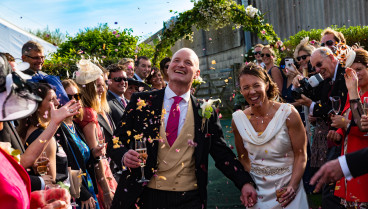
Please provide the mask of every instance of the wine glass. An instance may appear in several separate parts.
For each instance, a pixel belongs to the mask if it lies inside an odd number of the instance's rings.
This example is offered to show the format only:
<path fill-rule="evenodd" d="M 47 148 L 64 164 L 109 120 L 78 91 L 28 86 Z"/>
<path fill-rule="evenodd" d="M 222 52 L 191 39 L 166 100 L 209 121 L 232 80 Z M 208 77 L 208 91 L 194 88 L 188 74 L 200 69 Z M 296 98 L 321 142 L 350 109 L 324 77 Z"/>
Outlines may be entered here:
<path fill-rule="evenodd" d="M 37 168 L 36 168 L 38 173 L 42 176 L 46 174 L 47 172 L 47 165 L 49 162 L 48 158 L 47 157 L 46 152 L 42 152 L 40 156 L 37 160 L 36 162 Z"/>
<path fill-rule="evenodd" d="M 339 96 L 332 96 L 334 97 L 330 97 L 331 102 L 332 104 L 332 108 L 335 113 L 335 115 L 338 115 L 339 112 L 341 107 L 341 100 Z"/>
<path fill-rule="evenodd" d="M 145 140 L 136 140 L 135 143 L 135 151 L 139 153 L 140 165 L 141 169 L 142 177 L 138 182 L 140 183 L 149 182 L 149 180 L 145 178 L 144 173 L 144 167 L 146 163 L 147 155 L 147 150 Z"/>
<path fill-rule="evenodd" d="M 368 115 L 368 97 L 364 97 L 363 102 L 363 106 L 365 114 Z M 368 131 L 367 133 L 363 136 L 368 136 Z"/>
<path fill-rule="evenodd" d="M 105 144 L 105 137 L 103 129 L 104 128 L 100 126 L 101 134 L 99 137 L 96 132 L 96 135 L 98 139 L 98 145 L 99 147 L 103 147 Z M 101 157 L 100 155 L 100 159 L 107 159 L 107 158 L 104 153 Z M 96 127 L 96 131 L 97 133 L 97 129 Z"/>

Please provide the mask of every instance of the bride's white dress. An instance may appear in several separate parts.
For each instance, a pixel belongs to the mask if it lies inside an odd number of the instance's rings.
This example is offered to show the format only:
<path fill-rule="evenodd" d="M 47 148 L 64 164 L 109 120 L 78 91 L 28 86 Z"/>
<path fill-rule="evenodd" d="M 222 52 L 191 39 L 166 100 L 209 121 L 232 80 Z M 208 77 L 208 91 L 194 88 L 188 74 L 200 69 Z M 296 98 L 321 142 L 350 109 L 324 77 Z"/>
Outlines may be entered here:
<path fill-rule="evenodd" d="M 288 133 L 288 129 L 286 125 L 286 121 L 291 112 L 291 106 L 288 104 L 282 104 L 279 108 L 263 133 L 256 132 L 245 113 L 240 110 L 233 113 L 233 119 L 238 130 L 243 140 L 244 146 L 247 149 L 249 158 L 251 163 L 251 169 L 250 173 L 254 180 L 257 186 L 258 203 L 251 208 L 258 209 L 271 209 L 282 208 L 280 204 L 276 201 L 276 189 L 288 184 L 291 178 L 294 159 L 294 156 L 290 139 Z M 308 204 L 306 194 L 301 180 L 294 200 L 285 208 L 292 209 L 308 209 Z"/>

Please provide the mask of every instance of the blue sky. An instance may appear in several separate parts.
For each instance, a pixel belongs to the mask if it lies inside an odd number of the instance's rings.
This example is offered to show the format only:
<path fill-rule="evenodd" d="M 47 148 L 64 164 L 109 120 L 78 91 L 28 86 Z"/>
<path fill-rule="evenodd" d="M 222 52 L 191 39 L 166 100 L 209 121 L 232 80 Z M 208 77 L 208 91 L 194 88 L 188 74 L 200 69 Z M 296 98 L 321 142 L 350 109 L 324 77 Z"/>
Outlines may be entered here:
<path fill-rule="evenodd" d="M 58 27 L 63 34 L 75 35 L 81 29 L 88 27 L 94 27 L 101 23 L 108 23 L 111 28 L 132 28 L 135 35 L 148 37 L 162 28 L 163 22 L 169 19 L 174 14 L 169 12 L 171 10 L 181 12 L 192 8 L 194 4 L 187 0 L 40 0 L 36 1 L 32 0 L 0 0 L 0 17 L 21 28 L 28 30 L 44 29 L 47 25 L 52 31 Z"/>

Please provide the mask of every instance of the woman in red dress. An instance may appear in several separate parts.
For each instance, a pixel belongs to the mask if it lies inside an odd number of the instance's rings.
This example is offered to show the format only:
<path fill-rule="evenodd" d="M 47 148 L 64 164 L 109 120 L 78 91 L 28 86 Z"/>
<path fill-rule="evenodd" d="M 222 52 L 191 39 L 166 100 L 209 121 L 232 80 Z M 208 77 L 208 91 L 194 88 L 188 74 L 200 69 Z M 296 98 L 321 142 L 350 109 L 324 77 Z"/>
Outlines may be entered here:
<path fill-rule="evenodd" d="M 346 69 L 345 79 L 348 92 L 347 102 L 341 116 L 333 116 L 331 126 L 339 128 L 337 131 L 329 131 L 328 138 L 336 142 L 342 142 L 343 147 L 341 155 L 354 152 L 364 148 L 368 147 L 368 136 L 366 136 L 368 130 L 363 130 L 360 120 L 362 115 L 366 114 L 363 109 L 363 105 L 362 104 L 364 97 L 368 97 L 368 52 L 362 49 L 355 50 L 356 54 L 351 68 Z M 367 190 L 368 186 L 368 174 L 349 180 L 342 178 L 336 184 L 335 191 L 335 195 L 341 198 L 341 203 L 348 208 L 368 208 L 368 194 Z"/>

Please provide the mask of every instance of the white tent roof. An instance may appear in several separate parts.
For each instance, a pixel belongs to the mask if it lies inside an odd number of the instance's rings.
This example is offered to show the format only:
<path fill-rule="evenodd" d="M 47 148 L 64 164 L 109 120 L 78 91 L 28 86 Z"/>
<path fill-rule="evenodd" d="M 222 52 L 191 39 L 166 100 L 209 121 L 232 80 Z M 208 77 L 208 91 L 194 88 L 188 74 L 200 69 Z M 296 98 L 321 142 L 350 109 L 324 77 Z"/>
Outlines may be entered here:
<path fill-rule="evenodd" d="M 37 42 L 41 44 L 44 48 L 44 52 L 45 56 L 46 56 L 51 53 L 56 52 L 57 48 L 57 47 L 30 33 L 21 29 L 14 25 L 1 18 L 0 19 L 0 52 L 6 52 L 10 54 L 15 58 L 21 58 L 21 50 L 23 45 L 30 40 L 36 41 Z"/>

